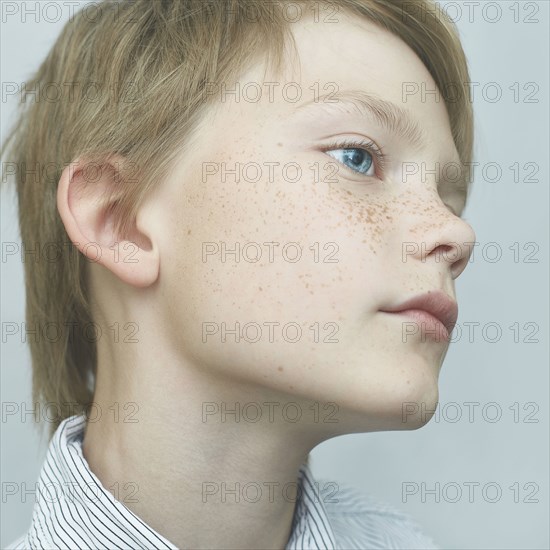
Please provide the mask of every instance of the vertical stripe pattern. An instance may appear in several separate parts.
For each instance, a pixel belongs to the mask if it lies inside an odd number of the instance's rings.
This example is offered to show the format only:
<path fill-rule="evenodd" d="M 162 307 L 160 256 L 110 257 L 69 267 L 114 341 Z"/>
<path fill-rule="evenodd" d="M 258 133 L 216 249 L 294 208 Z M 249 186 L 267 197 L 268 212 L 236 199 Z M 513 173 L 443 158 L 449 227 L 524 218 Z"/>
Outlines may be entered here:
<path fill-rule="evenodd" d="M 52 437 L 37 485 L 35 504 L 30 528 L 25 535 L 8 547 L 13 550 L 34 549 L 52 550 L 56 549 L 177 549 L 174 545 L 140 519 L 108 491 L 90 469 L 83 455 L 82 444 L 86 420 L 84 416 L 74 416 L 64 420 Z M 305 462 L 299 471 L 298 492 L 290 536 L 285 550 L 326 549 L 415 549 L 430 550 L 438 548 L 409 517 L 387 506 L 379 504 L 351 488 L 329 482 L 321 483 L 314 479 L 308 466 Z"/>

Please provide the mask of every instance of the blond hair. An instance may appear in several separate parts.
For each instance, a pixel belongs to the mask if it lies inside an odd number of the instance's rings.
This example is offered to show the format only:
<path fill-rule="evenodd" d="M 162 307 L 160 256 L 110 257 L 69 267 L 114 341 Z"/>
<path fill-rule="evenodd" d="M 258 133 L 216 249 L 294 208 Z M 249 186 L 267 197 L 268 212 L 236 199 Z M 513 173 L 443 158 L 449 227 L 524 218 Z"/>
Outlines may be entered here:
<path fill-rule="evenodd" d="M 24 248 L 41 243 L 60 243 L 61 254 L 56 262 L 25 263 L 26 311 L 27 325 L 40 327 L 53 322 L 59 327 L 70 327 L 59 340 L 29 339 L 33 370 L 33 400 L 59 404 L 61 414 L 50 426 L 52 433 L 67 415 L 84 412 L 93 398 L 97 358 L 96 342 L 79 329 L 93 322 L 87 285 L 87 259 L 70 242 L 56 207 L 57 186 L 64 167 L 79 156 L 99 164 L 114 152 L 125 157 L 120 179 L 104 201 L 112 206 L 118 236 L 126 235 L 144 198 L 164 178 L 171 163 L 209 105 L 203 90 L 207 82 L 233 82 L 262 56 L 280 70 L 285 44 L 292 39 L 291 26 L 283 9 L 289 1 L 227 0 L 102 0 L 92 19 L 82 10 L 68 22 L 44 61 L 25 87 L 17 119 L 2 148 L 2 157 L 17 167 L 15 178 L 19 210 L 19 225 Z M 421 59 L 440 90 L 469 81 L 467 63 L 456 28 L 432 0 L 332 0 L 324 4 L 371 21 L 402 39 Z M 473 112 L 465 93 L 445 100 L 453 138 L 462 163 L 470 163 L 473 152 Z M 55 100 L 40 100 L 40 91 L 54 85 Z M 301 0 L 292 4 L 311 8 L 312 2 Z M 38 89 L 39 101 L 31 101 Z"/>

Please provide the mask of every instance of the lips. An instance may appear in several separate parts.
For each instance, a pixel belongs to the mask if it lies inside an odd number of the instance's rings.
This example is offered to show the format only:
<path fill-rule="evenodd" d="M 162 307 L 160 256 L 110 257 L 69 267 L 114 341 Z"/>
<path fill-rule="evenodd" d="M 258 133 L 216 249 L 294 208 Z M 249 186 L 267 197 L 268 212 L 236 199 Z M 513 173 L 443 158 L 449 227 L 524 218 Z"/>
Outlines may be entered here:
<path fill-rule="evenodd" d="M 443 291 L 433 291 L 417 296 L 397 305 L 384 308 L 380 310 L 389 313 L 400 313 L 407 314 L 420 320 L 423 312 L 428 314 L 444 326 L 447 335 L 447 339 L 456 324 L 458 316 L 458 307 L 456 302 L 447 296 Z"/>

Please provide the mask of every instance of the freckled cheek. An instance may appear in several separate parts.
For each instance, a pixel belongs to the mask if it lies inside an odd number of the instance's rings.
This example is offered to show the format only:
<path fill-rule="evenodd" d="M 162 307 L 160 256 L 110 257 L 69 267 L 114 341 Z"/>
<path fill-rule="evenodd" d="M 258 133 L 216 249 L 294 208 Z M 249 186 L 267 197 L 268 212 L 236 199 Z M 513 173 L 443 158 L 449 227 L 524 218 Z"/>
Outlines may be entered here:
<path fill-rule="evenodd" d="M 327 220 L 331 223 L 331 231 L 339 236 L 343 243 L 350 248 L 350 252 L 360 250 L 362 256 L 384 252 L 388 245 L 388 238 L 394 229 L 397 211 L 391 198 L 383 196 L 379 191 L 370 191 L 357 185 L 352 187 L 343 183 L 340 185 L 332 183 L 322 206 Z"/>
<path fill-rule="evenodd" d="M 178 223 L 178 265 L 174 275 L 182 289 L 183 308 L 204 319 L 221 322 L 231 319 L 311 322 L 330 321 L 355 323 L 362 319 L 370 303 L 375 301 L 374 292 L 386 278 L 384 260 L 387 247 L 385 235 L 392 223 L 393 211 L 379 199 L 359 197 L 315 181 L 307 172 L 299 182 L 261 180 L 255 183 L 241 180 L 238 184 L 228 175 L 224 184 L 218 180 L 204 184 L 196 182 L 193 196 L 200 198 L 190 203 L 185 200 L 181 219 Z M 302 247 L 302 257 L 294 264 L 281 256 L 282 247 L 288 242 L 299 242 Z M 243 246 L 254 241 L 263 255 L 259 263 L 244 260 Z M 268 261 L 269 250 L 264 243 L 273 241 L 280 244 L 275 249 L 274 261 Z M 232 254 L 221 255 L 222 245 L 231 251 L 238 247 L 238 262 Z M 213 245 L 215 252 L 204 257 L 205 243 Z M 195 318 L 193 326 L 201 324 Z M 256 249 L 250 248 L 253 256 Z"/>

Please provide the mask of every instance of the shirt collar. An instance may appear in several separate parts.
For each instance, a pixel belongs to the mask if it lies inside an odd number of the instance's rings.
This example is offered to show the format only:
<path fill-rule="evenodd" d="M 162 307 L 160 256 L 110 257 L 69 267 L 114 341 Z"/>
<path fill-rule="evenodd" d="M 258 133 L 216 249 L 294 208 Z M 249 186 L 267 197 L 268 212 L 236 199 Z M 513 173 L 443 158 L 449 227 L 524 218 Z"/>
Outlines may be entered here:
<path fill-rule="evenodd" d="M 66 419 L 61 423 L 52 438 L 38 484 L 39 498 L 34 514 L 49 518 L 47 526 L 51 536 L 61 531 L 65 532 L 64 537 L 74 540 L 76 548 L 92 544 L 97 547 L 119 547 L 176 549 L 174 545 L 140 519 L 105 488 L 91 470 L 83 455 L 82 444 L 86 422 L 85 416 L 77 415 Z M 336 547 L 334 534 L 319 489 L 319 485 L 314 479 L 308 466 L 305 462 L 299 470 L 298 491 L 291 532 L 285 550 L 295 550 L 307 548 L 328 549 Z M 68 527 L 77 524 L 77 529 Z M 39 539 L 38 533 L 34 534 Z"/>

